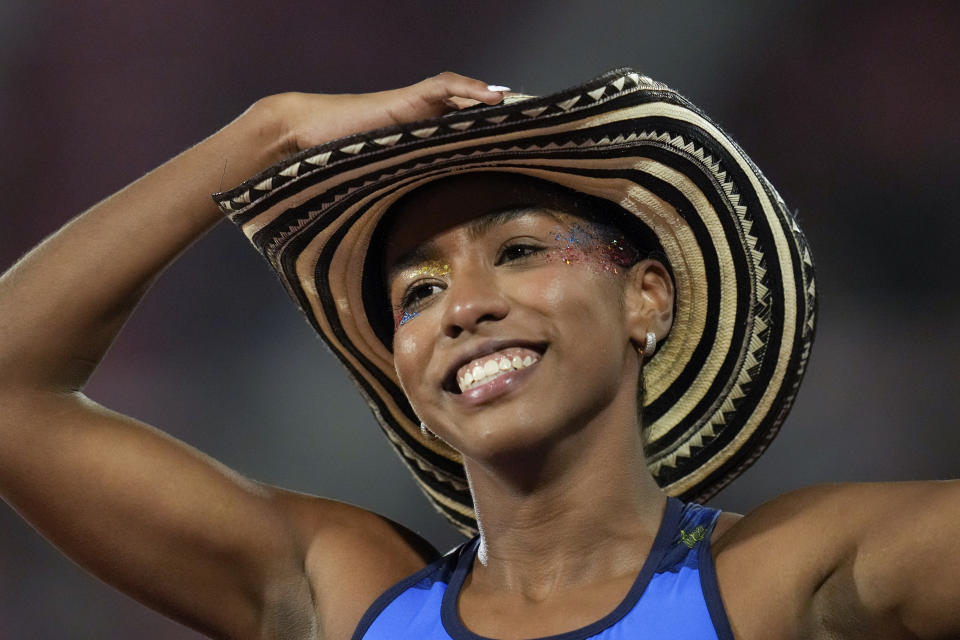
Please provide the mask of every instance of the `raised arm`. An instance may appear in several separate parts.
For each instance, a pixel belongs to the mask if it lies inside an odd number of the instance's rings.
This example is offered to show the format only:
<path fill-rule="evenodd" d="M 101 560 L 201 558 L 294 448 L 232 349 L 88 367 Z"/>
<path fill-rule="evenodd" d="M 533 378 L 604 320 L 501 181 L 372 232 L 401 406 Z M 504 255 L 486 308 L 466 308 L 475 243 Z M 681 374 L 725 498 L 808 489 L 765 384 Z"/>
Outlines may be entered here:
<path fill-rule="evenodd" d="M 326 614 L 342 596 L 330 586 L 342 579 L 357 586 L 354 609 L 400 573 L 423 563 L 423 553 L 387 522 L 359 509 L 273 490 L 251 482 L 162 432 L 98 405 L 82 393 L 85 383 L 144 292 L 167 264 L 221 218 L 209 194 L 237 183 L 295 151 L 353 132 L 444 113 L 456 96 L 494 103 L 502 97 L 480 82 L 448 73 L 402 89 L 366 95 L 322 96 L 292 93 L 264 98 L 227 127 L 71 221 L 28 254 L 0 278 L 0 494 L 39 531 L 85 568 L 150 606 L 214 637 L 318 637 L 320 623 L 335 630 L 326 637 L 338 637 L 356 613 Z M 348 557 L 382 547 L 383 562 Z M 363 542 L 375 536 L 380 545 Z"/>
<path fill-rule="evenodd" d="M 960 638 L 960 546 L 953 533 L 960 525 L 960 480 L 937 482 L 902 482 L 824 485 L 798 490 L 773 500 L 737 522 L 714 547 L 723 597 L 736 637 L 799 637 L 848 639 L 873 638 L 888 640 L 942 640 Z"/>
<path fill-rule="evenodd" d="M 849 541 L 841 560 L 815 596 L 814 609 L 823 612 L 823 617 L 846 623 L 855 622 L 859 631 L 874 629 L 877 637 L 904 639 L 936 640 L 960 637 L 960 543 L 954 533 L 960 528 L 960 480 L 948 481 L 847 485 L 826 502 L 848 513 L 847 521 L 835 523 L 839 534 Z M 842 637 L 861 637 L 852 629 L 844 629 L 844 624 L 837 628 L 848 633 Z"/>

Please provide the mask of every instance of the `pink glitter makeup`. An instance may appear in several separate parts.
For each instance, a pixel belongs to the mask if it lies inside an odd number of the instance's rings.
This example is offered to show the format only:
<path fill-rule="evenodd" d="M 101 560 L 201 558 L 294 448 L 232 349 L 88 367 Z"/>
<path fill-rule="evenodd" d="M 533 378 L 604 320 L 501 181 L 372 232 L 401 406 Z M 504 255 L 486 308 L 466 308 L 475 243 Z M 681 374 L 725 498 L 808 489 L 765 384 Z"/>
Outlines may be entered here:
<path fill-rule="evenodd" d="M 608 238 L 577 223 L 565 232 L 554 232 L 553 237 L 563 245 L 548 252 L 546 256 L 548 260 L 558 260 L 566 264 L 584 264 L 598 271 L 616 274 L 634 264 L 638 258 L 637 251 L 622 238 Z"/>

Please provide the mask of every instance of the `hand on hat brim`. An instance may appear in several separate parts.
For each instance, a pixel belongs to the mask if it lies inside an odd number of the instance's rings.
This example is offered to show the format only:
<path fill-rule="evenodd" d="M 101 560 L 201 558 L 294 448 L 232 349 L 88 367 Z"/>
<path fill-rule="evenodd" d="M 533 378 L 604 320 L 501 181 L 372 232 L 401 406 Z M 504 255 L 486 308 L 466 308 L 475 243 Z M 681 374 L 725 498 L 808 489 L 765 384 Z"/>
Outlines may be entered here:
<path fill-rule="evenodd" d="M 364 94 L 343 94 L 329 95 L 292 92 L 274 95 L 260 100 L 254 108 L 267 115 L 277 139 L 274 162 L 280 161 L 300 151 L 343 137 L 369 130 L 426 119 L 477 104 L 495 105 L 503 100 L 504 92 L 490 90 L 485 82 L 450 72 L 444 72 L 412 85 L 393 90 Z"/>

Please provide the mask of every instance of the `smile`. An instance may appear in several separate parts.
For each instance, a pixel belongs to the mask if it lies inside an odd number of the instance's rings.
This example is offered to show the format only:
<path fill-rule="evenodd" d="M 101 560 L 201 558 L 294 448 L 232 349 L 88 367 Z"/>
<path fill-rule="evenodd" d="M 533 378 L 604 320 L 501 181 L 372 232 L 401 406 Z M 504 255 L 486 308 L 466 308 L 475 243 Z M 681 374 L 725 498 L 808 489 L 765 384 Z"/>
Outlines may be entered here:
<path fill-rule="evenodd" d="M 511 372 L 527 368 L 539 361 L 540 357 L 539 353 L 530 349 L 521 347 L 511 347 L 478 358 L 459 368 L 456 375 L 457 382 L 461 392 L 465 392 L 476 387 L 489 383 L 498 378 Z"/>

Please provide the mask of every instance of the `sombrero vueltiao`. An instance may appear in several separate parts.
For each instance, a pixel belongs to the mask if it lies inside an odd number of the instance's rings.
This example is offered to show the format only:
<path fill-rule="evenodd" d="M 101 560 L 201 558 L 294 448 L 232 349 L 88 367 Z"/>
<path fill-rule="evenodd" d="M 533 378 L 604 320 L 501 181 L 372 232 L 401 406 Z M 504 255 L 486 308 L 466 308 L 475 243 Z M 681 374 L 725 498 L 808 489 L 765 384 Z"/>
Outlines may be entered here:
<path fill-rule="evenodd" d="M 779 195 L 736 143 L 685 98 L 630 69 L 617 69 L 584 84 L 546 97 L 519 97 L 494 106 L 480 106 L 438 118 L 358 134 L 306 150 L 214 198 L 274 268 L 293 299 L 358 384 L 386 434 L 434 505 L 465 534 L 476 531 L 472 503 L 459 455 L 440 440 L 425 438 L 397 380 L 390 345 L 391 327 L 384 329 L 371 305 L 387 305 L 387 300 L 370 300 L 373 280 L 382 277 L 366 254 L 385 211 L 401 196 L 428 182 L 466 171 L 492 171 L 524 174 L 615 202 L 654 232 L 671 267 L 676 287 L 675 320 L 669 338 L 645 365 L 644 439 L 649 470 L 667 493 L 689 500 L 706 500 L 739 475 L 766 449 L 791 407 L 807 363 L 815 327 L 815 291 L 812 260 L 803 235 Z"/>

